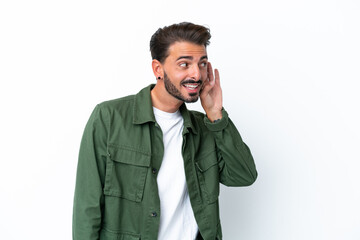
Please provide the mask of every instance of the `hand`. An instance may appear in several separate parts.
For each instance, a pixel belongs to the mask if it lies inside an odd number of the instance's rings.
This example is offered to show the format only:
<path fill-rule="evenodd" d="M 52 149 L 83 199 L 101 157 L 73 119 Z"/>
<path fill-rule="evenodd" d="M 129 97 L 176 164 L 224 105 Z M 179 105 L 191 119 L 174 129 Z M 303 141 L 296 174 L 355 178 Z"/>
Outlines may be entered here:
<path fill-rule="evenodd" d="M 219 72 L 216 68 L 215 71 L 215 78 L 214 75 L 213 70 L 210 62 L 208 62 L 207 69 L 208 75 L 207 73 L 208 77 L 204 82 L 203 88 L 200 94 L 201 105 L 205 111 L 207 116 L 212 123 L 215 120 L 223 118 L 222 117 L 222 90 L 220 84 L 220 79 Z"/>

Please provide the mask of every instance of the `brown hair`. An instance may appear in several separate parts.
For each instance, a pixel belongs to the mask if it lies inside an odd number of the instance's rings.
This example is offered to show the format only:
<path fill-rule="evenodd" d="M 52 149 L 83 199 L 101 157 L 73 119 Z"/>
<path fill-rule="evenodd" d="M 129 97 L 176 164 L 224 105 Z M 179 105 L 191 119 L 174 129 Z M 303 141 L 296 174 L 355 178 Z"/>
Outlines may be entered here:
<path fill-rule="evenodd" d="M 152 59 L 156 59 L 162 63 L 164 62 L 168 55 L 168 50 L 171 45 L 176 42 L 185 41 L 200 45 L 208 46 L 210 43 L 211 34 L 210 33 L 210 29 L 203 26 L 187 22 L 183 22 L 178 24 L 175 24 L 158 29 L 152 36 L 150 42 L 150 48 Z"/>

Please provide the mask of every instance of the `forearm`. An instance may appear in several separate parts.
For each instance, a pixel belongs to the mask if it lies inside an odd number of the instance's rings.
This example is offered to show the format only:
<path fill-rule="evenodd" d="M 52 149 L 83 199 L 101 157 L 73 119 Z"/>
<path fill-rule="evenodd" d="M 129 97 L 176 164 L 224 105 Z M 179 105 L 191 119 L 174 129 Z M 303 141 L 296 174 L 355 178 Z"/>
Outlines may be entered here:
<path fill-rule="evenodd" d="M 222 110 L 222 119 L 212 124 L 209 119 L 205 120 L 205 123 L 210 131 L 212 131 L 216 143 L 220 172 L 220 182 L 228 186 L 247 186 L 252 184 L 257 179 L 257 173 L 255 164 L 250 150 L 242 140 L 241 136 L 232 122 L 229 118 L 225 110 Z"/>
<path fill-rule="evenodd" d="M 101 226 L 102 214 L 102 207 L 104 199 L 103 192 L 104 179 L 106 164 L 106 156 L 107 134 L 106 122 L 101 114 L 99 107 L 96 107 L 91 116 L 85 128 L 80 147 L 77 171 L 73 211 L 73 240 L 92 240 L 99 239 L 99 234 Z"/>
<path fill-rule="evenodd" d="M 73 240 L 91 239 L 92 240 L 99 239 L 99 233 L 101 225 L 101 217 L 102 219 L 101 207 L 103 200 L 102 188 L 100 183 L 99 176 L 96 169 L 91 166 L 93 164 L 88 161 L 85 167 L 85 162 L 83 163 L 79 160 L 77 175 L 76 185 L 75 190 L 73 212 Z"/>

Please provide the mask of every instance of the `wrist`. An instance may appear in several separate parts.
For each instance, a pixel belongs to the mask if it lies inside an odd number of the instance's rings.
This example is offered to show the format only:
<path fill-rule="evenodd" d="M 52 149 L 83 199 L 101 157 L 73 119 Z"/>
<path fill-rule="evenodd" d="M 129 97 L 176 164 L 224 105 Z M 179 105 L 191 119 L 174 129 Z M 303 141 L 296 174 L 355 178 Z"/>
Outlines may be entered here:
<path fill-rule="evenodd" d="M 221 110 L 213 113 L 206 113 L 207 118 L 213 123 L 218 121 L 222 119 L 223 115 L 222 117 L 222 113 Z"/>

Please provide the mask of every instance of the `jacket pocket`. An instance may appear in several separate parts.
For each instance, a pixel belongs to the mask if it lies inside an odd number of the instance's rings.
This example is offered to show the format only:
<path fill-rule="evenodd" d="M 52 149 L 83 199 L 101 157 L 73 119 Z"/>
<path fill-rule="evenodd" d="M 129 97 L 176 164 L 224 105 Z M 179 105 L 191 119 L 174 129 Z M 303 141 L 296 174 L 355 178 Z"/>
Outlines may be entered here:
<path fill-rule="evenodd" d="M 150 165 L 150 161 L 151 157 L 150 154 L 143 153 L 127 147 L 118 147 L 108 146 L 108 154 L 105 179 L 104 194 L 106 195 L 118 197 L 137 202 L 141 202 L 143 195 L 145 184 L 146 176 Z"/>
<path fill-rule="evenodd" d="M 219 193 L 219 169 L 217 159 L 216 151 L 212 151 L 204 156 L 205 157 L 202 157 L 195 163 L 198 170 L 198 176 L 201 189 L 205 201 L 210 204 L 210 203 L 214 203 L 218 199 Z"/>

